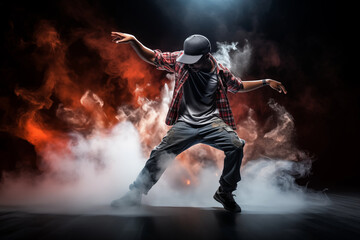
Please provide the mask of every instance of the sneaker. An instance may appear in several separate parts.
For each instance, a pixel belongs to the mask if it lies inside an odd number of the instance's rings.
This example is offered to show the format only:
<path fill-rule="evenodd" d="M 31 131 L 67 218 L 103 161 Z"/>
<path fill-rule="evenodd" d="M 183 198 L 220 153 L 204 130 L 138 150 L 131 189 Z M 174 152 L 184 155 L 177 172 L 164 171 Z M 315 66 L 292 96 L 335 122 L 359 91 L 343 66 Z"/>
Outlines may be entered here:
<path fill-rule="evenodd" d="M 223 205 L 224 209 L 225 209 L 232 212 L 241 212 L 241 208 L 240 207 L 235 201 L 233 197 L 235 196 L 231 193 L 233 192 L 224 192 L 220 189 L 222 188 L 220 186 L 214 195 L 214 199 Z"/>
<path fill-rule="evenodd" d="M 140 206 L 141 204 L 142 194 L 140 191 L 136 190 L 130 190 L 122 197 L 111 202 L 111 206 L 115 208 L 123 207 L 136 206 Z"/>

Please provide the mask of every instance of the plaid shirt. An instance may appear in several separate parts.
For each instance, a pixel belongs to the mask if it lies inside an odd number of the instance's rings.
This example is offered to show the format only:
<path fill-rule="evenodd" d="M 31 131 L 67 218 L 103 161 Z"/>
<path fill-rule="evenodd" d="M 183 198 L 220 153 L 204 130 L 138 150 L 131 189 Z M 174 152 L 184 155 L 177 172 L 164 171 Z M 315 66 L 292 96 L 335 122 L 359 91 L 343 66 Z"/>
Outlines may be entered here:
<path fill-rule="evenodd" d="M 183 51 L 169 52 L 164 52 L 164 53 L 159 50 L 155 50 L 155 59 L 154 63 L 159 70 L 165 70 L 175 74 L 175 85 L 172 99 L 166 119 L 166 124 L 171 125 L 175 124 L 178 118 L 179 109 L 181 101 L 183 94 L 183 85 L 189 77 L 189 73 L 186 64 L 176 62 L 176 59 L 183 54 Z M 220 117 L 221 119 L 235 130 L 236 128 L 234 119 L 229 103 L 227 96 L 227 91 L 233 93 L 237 92 L 243 88 L 242 80 L 240 78 L 236 77 L 225 67 L 219 63 L 210 55 L 215 64 L 217 64 L 217 75 L 221 81 L 219 81 L 218 87 L 216 91 L 216 105 L 219 111 Z"/>

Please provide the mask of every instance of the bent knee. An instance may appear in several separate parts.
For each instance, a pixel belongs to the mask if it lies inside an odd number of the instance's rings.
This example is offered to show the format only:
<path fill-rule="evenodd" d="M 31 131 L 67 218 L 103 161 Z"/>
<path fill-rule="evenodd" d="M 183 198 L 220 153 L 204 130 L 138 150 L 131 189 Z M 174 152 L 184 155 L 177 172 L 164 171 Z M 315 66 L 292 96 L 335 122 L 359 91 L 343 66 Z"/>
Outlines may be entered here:
<path fill-rule="evenodd" d="M 244 148 L 245 144 L 245 140 L 241 139 L 238 137 L 237 137 L 233 139 L 232 142 L 234 148 L 237 149 L 242 150 Z"/>

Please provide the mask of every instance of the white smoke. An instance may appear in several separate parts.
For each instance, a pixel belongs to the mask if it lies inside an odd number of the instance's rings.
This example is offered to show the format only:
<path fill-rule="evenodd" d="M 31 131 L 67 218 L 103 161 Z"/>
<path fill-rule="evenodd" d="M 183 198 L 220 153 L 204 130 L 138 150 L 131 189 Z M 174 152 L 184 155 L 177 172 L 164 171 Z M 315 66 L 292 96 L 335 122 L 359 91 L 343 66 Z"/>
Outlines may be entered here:
<path fill-rule="evenodd" d="M 23 183 L 29 182 L 26 178 L 14 180 L 10 178 L 8 182 L 4 182 L 6 189 L 1 200 L 1 205 L 46 205 L 51 204 L 87 207 L 94 205 L 107 205 L 113 200 L 123 195 L 142 168 L 147 157 L 142 154 L 141 144 L 138 131 L 131 122 L 121 122 L 108 133 L 94 132 L 91 137 L 85 137 L 75 134 L 71 146 L 71 153 L 67 157 L 61 156 L 51 156 L 56 161 L 51 161 L 52 165 L 47 167 L 51 170 L 36 184 L 32 186 Z M 248 162 L 241 171 L 242 177 L 238 187 L 236 199 L 245 212 L 290 212 L 301 210 L 311 205 L 309 201 L 309 195 L 306 189 L 297 185 L 293 176 L 302 171 L 307 172 L 306 166 L 294 161 L 262 159 Z M 183 188 L 174 188 L 172 182 L 179 177 L 186 177 L 187 172 L 181 162 L 175 159 L 165 172 L 163 176 L 143 200 L 145 204 L 163 206 L 222 207 L 212 197 L 217 188 L 222 166 L 202 169 L 194 182 L 188 185 L 183 184 Z M 46 151 L 47 157 L 52 153 Z"/>
<path fill-rule="evenodd" d="M 258 212 L 291 212 L 301 210 L 311 205 L 310 199 L 318 195 L 308 193 L 307 189 L 296 184 L 294 175 L 298 175 L 299 171 L 306 171 L 308 170 L 307 166 L 297 162 L 284 160 L 279 160 L 259 159 L 257 160 L 249 161 L 244 167 L 242 171 L 242 180 L 239 184 L 237 199 L 247 211 Z"/>
<path fill-rule="evenodd" d="M 239 48 L 237 42 L 228 43 L 224 42 L 217 42 L 217 50 L 213 55 L 217 61 L 226 67 L 230 69 L 236 75 L 241 77 L 248 68 L 250 64 L 252 49 L 248 41 L 246 41 L 244 46 L 242 47 L 244 48 Z"/>
<path fill-rule="evenodd" d="M 141 145 L 137 129 L 129 122 L 121 122 L 107 134 L 97 132 L 87 138 L 76 134 L 72 142 L 71 153 L 68 157 L 60 156 L 52 156 L 52 165 L 48 166 L 50 170 L 39 182 L 32 186 L 24 184 L 30 181 L 25 177 L 16 181 L 10 178 L 4 184 L 6 188 L 0 201 L 1 205 L 45 205 L 54 204 L 62 206 L 73 206 L 89 207 L 93 205 L 107 205 L 113 200 L 123 195 L 142 168 L 147 157 L 142 154 Z M 253 212 L 286 212 L 299 210 L 309 206 L 308 195 L 305 189 L 297 185 L 292 174 L 296 174 L 302 168 L 301 164 L 293 161 L 277 160 L 263 160 L 249 161 L 242 170 L 242 180 L 239 185 L 236 198 L 244 211 Z M 186 171 L 181 162 L 175 159 L 165 172 L 163 176 L 144 199 L 144 204 L 162 206 L 221 207 L 212 197 L 218 186 L 218 180 L 221 173 L 221 168 L 206 168 L 201 171 L 195 182 L 181 188 L 174 188 L 171 182 L 179 175 L 186 176 Z"/>
<path fill-rule="evenodd" d="M 279 160 L 259 159 L 248 163 L 241 169 L 242 180 L 238 185 L 238 189 L 234 192 L 236 200 L 242 208 L 244 212 L 251 213 L 286 213 L 299 211 L 303 211 L 312 206 L 324 205 L 328 203 L 326 196 L 312 191 L 296 184 L 294 175 L 306 167 L 301 164 L 293 161 Z M 157 206 L 186 206 L 206 208 L 223 207 L 212 199 L 217 187 L 220 170 L 216 168 L 207 168 L 202 170 L 197 181 L 196 186 L 189 186 L 181 190 L 172 188 L 169 183 L 173 175 L 181 173 L 182 165 L 177 162 L 170 166 L 165 174 L 144 199 L 144 203 Z"/>
<path fill-rule="evenodd" d="M 31 180 L 25 175 L 19 178 L 4 174 L 0 201 L 1 205 L 36 205 L 54 204 L 76 206 L 109 205 L 111 201 L 123 195 L 143 167 L 148 156 L 144 154 L 142 142 L 145 128 L 151 126 L 165 135 L 166 131 L 164 120 L 172 93 L 173 83 L 170 88 L 166 84 L 163 90 L 162 102 L 154 102 L 143 99 L 143 107 L 129 113 L 125 107 L 119 108 L 118 118 L 120 122 L 109 131 L 103 131 L 97 128 L 103 125 L 94 125 L 96 130 L 85 136 L 74 132 L 69 147 L 70 152 L 60 153 L 53 152 L 50 148 L 41 153 L 42 158 L 51 160 L 45 162 L 47 171 L 43 176 L 35 181 Z M 265 212 L 291 212 L 309 206 L 309 194 L 306 188 L 298 186 L 295 182 L 295 176 L 303 176 L 309 171 L 310 166 L 300 162 L 278 159 L 265 159 L 261 159 L 248 161 L 241 169 L 242 180 L 238 186 L 236 199 L 246 212 L 260 211 Z M 221 174 L 223 153 L 198 144 L 186 151 L 191 153 L 196 158 L 191 167 L 197 170 L 197 175 L 193 179 L 187 167 L 177 159 L 169 166 L 160 180 L 143 200 L 145 204 L 166 206 L 222 207 L 212 197 L 218 186 L 218 181 Z M 300 151 L 287 143 L 294 129 L 293 117 L 281 106 L 270 100 L 269 105 L 274 111 L 277 116 L 277 125 L 263 136 L 265 142 L 258 141 L 262 136 L 256 133 L 257 125 L 256 121 L 249 119 L 242 125 L 254 130 L 256 134 L 249 133 L 248 145 L 245 149 L 245 156 L 248 147 L 257 143 L 269 144 L 269 139 L 279 148 L 286 146 L 285 156 L 291 156 L 293 150 Z M 219 51 L 213 55 L 226 66 L 236 70 L 240 74 L 245 71 L 250 61 L 251 49 L 247 43 L 242 50 L 237 48 L 235 43 L 229 44 L 219 44 Z M 96 99 L 95 105 L 83 98 L 81 102 L 87 102 L 90 108 L 96 108 L 97 115 L 101 121 L 103 114 L 101 108 L 103 104 L 102 100 L 87 92 L 86 96 L 91 96 Z M 197 159 L 207 155 L 217 158 L 216 164 L 206 168 L 200 161 L 196 163 Z M 70 110 L 62 111 L 63 107 L 59 111 L 59 116 L 75 118 L 77 114 Z M 134 123 L 130 122 L 131 118 L 139 120 Z M 161 140 L 154 137 L 158 144 Z M 174 181 L 180 182 L 175 186 Z M 239 131 L 244 132 L 245 128 Z"/>
<path fill-rule="evenodd" d="M 25 205 L 50 204 L 58 204 L 62 205 L 71 204 L 79 205 L 106 204 L 112 199 L 118 197 L 125 192 L 130 182 L 136 175 L 141 170 L 141 166 L 144 161 L 141 150 L 138 132 L 132 124 L 128 122 L 121 122 L 108 133 L 100 132 L 96 131 L 90 136 L 85 137 L 78 134 L 74 134 L 69 149 L 72 151 L 67 154 L 56 154 L 50 150 L 42 153 L 44 158 L 51 158 L 52 161 L 47 161 L 46 172 L 42 177 L 35 182 L 31 179 L 24 176 L 21 178 L 14 179 L 9 176 L 4 178 L 2 197 L 0 201 L 2 205 L 16 204 Z"/>

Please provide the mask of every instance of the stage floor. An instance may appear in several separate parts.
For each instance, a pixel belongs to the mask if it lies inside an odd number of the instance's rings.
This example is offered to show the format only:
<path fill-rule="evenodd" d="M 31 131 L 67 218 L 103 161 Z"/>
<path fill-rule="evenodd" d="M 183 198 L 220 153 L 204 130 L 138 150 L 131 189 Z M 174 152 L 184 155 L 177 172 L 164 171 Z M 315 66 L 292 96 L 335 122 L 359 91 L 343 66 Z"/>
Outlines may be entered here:
<path fill-rule="evenodd" d="M 303 211 L 292 213 L 266 213 L 252 212 L 244 210 L 241 214 L 234 214 L 227 212 L 220 208 L 163 207 L 149 206 L 142 206 L 141 208 L 113 209 L 107 206 L 97 206 L 86 211 L 74 213 L 70 211 L 48 212 L 41 208 L 29 209 L 22 207 L 0 207 L 0 239 L 122 239 L 180 239 L 184 240 L 193 239 L 299 239 L 360 239 L 360 194 L 341 193 L 335 194 L 326 194 L 330 200 L 328 204 L 324 206 L 312 207 Z"/>

